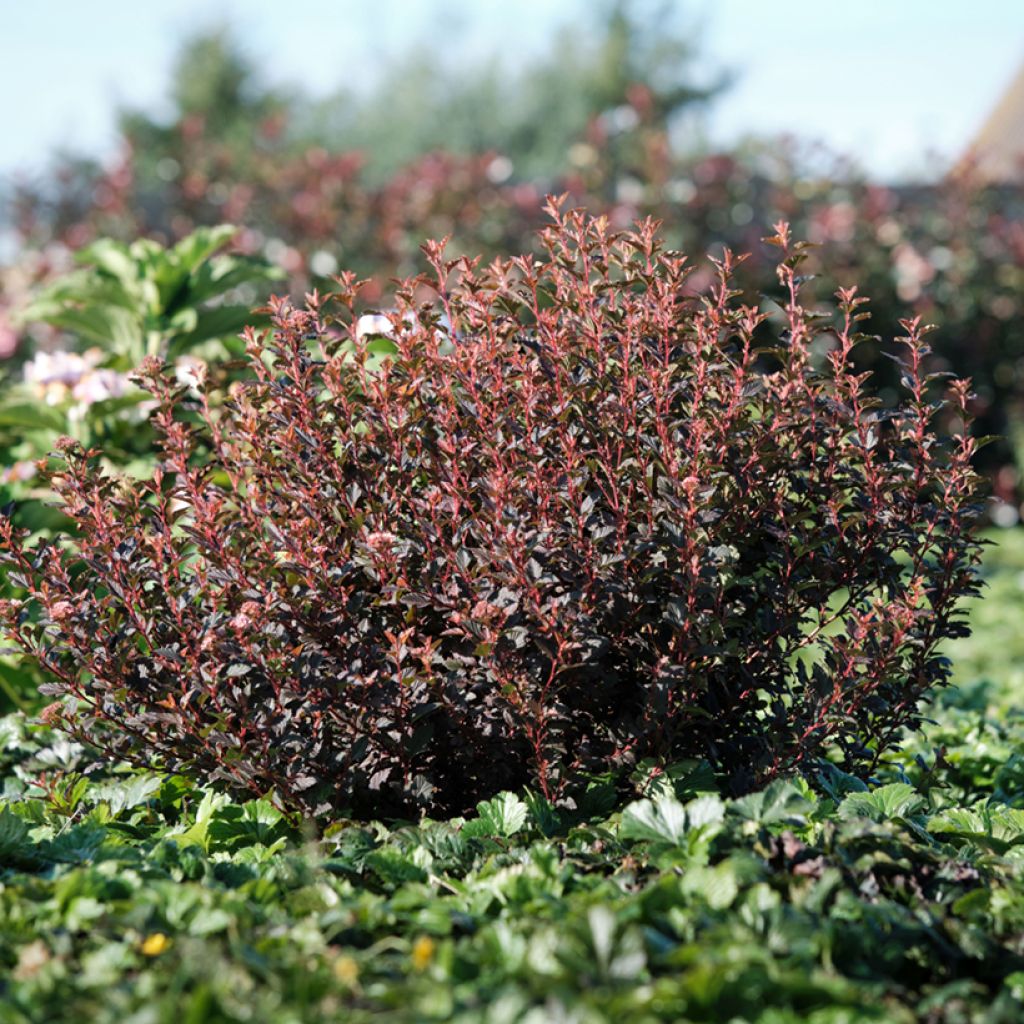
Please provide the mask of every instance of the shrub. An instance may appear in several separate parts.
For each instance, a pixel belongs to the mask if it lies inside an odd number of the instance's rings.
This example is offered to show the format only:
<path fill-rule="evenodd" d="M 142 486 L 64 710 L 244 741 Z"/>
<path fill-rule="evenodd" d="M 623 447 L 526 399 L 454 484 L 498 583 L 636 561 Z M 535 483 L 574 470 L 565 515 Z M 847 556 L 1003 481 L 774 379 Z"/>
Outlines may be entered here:
<path fill-rule="evenodd" d="M 274 299 L 270 334 L 246 334 L 252 377 L 224 403 L 193 403 L 154 359 L 138 375 L 156 399 L 163 458 L 151 480 L 126 482 L 103 474 L 94 454 L 66 441 L 52 466 L 52 482 L 81 536 L 72 547 L 27 549 L 10 521 L 2 523 L 5 555 L 35 608 L 4 604 L 10 636 L 53 677 L 51 718 L 115 756 L 201 775 L 241 792 L 274 789 L 282 802 L 310 813 L 459 812 L 500 789 L 535 783 L 549 799 L 569 798 L 584 773 L 625 767 L 642 758 L 707 757 L 735 792 L 829 756 L 850 772 L 869 773 L 905 728 L 918 725 L 920 700 L 948 677 L 941 641 L 964 633 L 957 601 L 976 591 L 974 438 L 939 439 L 928 424 L 950 402 L 966 424 L 967 382 L 953 381 L 949 400 L 934 400 L 922 325 L 905 320 L 904 402 L 884 410 L 851 365 L 863 299 L 847 289 L 836 325 L 799 304 L 801 248 L 778 226 L 785 308 L 773 316 L 741 303 L 729 280 L 736 260 L 727 252 L 704 293 L 688 291 L 686 259 L 659 246 L 652 221 L 625 235 L 552 203 L 543 261 L 520 257 L 482 269 L 428 244 L 436 301 L 422 302 L 426 279 L 406 282 L 390 337 L 359 337 L 354 309 L 358 281 L 343 274 L 334 308 L 313 293 L 302 310 Z"/>

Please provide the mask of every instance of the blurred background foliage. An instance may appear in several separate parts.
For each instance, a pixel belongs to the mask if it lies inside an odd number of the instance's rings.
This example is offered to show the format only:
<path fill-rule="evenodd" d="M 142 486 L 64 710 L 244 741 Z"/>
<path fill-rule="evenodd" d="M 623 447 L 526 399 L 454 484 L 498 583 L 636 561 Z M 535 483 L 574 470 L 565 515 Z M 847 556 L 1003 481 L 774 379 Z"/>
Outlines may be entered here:
<path fill-rule="evenodd" d="M 708 147 L 702 127 L 733 78 L 704 55 L 686 6 L 658 0 L 608 0 L 552 38 L 547 49 L 512 60 L 499 47 L 456 64 L 432 40 L 409 52 L 382 56 L 372 86 L 345 86 L 323 99 L 270 83 L 266 67 L 247 53 L 243 35 L 223 27 L 205 28 L 183 42 L 172 71 L 164 111 L 120 110 L 118 154 L 106 161 L 64 154 L 47 171 L 9 187 L 3 214 L 16 242 L 0 266 L 0 501 L 17 500 L 29 525 L 51 530 L 55 517 L 33 485 L 33 466 L 61 432 L 104 447 L 114 464 L 138 472 L 151 462 L 144 408 L 127 379 L 134 361 L 153 346 L 181 362 L 182 380 L 189 380 L 199 361 L 218 367 L 231 353 L 239 326 L 268 293 L 325 288 L 342 268 L 373 278 L 363 293 L 367 310 L 387 309 L 392 280 L 425 270 L 419 247 L 426 238 L 450 237 L 450 251 L 489 258 L 531 250 L 547 193 L 558 193 L 623 227 L 648 214 L 660 219 L 668 242 L 692 256 L 696 290 L 711 274 L 705 254 L 726 247 L 751 254 L 739 276 L 750 300 L 771 308 L 777 289 L 770 252 L 761 242 L 780 218 L 817 246 L 808 264 L 813 302 L 829 311 L 836 286 L 857 284 L 870 299 L 879 343 L 864 348 L 862 364 L 875 372 L 884 399 L 895 394 L 897 369 L 883 356 L 903 317 L 916 313 L 935 324 L 933 367 L 974 378 L 979 433 L 1002 438 L 983 449 L 981 467 L 991 480 L 993 521 L 1008 526 L 1020 519 L 1019 467 L 1024 444 L 1024 205 L 1019 181 L 989 179 L 967 167 L 934 183 L 887 184 L 868 177 L 853 160 L 805 140 L 751 139 L 724 152 Z"/>
<path fill-rule="evenodd" d="M 674 34 L 680 23 L 671 2 L 615 2 L 594 5 L 592 25 L 561 28 L 545 53 L 513 63 L 506 55 L 484 53 L 471 66 L 453 65 L 437 48 L 423 47 L 383 65 L 373 87 L 368 92 L 346 87 L 321 100 L 269 86 L 254 59 L 247 57 L 238 37 L 222 27 L 200 33 L 183 42 L 169 86 L 174 109 L 169 120 L 157 120 L 142 111 L 124 111 L 121 120 L 125 140 L 152 160 L 173 157 L 176 129 L 188 120 L 202 120 L 204 131 L 220 140 L 242 160 L 251 149 L 254 136 L 261 136 L 269 148 L 292 155 L 314 146 L 362 154 L 367 180 L 377 185 L 423 154 L 438 150 L 462 156 L 496 150 L 508 157 L 520 178 L 555 180 L 564 173 L 568 148 L 598 119 L 622 105 L 637 86 L 648 90 L 646 117 L 649 127 L 666 131 L 688 107 L 709 101 L 726 85 L 724 74 L 701 86 L 695 46 L 687 36 Z M 147 186 L 159 192 L 160 175 Z"/>

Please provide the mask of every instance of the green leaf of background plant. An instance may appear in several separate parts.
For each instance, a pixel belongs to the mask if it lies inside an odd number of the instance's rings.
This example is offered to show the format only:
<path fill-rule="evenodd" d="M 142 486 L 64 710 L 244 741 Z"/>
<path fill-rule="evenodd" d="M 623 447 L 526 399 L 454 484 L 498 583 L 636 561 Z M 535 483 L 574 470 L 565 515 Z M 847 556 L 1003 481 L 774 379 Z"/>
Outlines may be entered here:
<path fill-rule="evenodd" d="M 67 307 L 62 310 L 40 318 L 58 328 L 80 336 L 103 347 L 105 351 L 111 351 L 119 355 L 134 355 L 142 350 L 142 333 L 139 319 L 131 311 L 108 305 L 79 309 Z"/>
<path fill-rule="evenodd" d="M 194 319 L 194 327 L 176 336 L 169 347 L 169 358 L 188 351 L 204 341 L 211 339 L 237 335 L 247 326 L 258 326 L 264 318 L 255 316 L 248 306 L 236 305 L 216 307 L 199 313 Z"/>
<path fill-rule="evenodd" d="M 66 417 L 58 410 L 38 402 L 31 403 L 16 401 L 0 403 L 0 424 L 18 427 L 29 430 L 48 430 L 61 433 L 66 430 L 67 422 Z"/>

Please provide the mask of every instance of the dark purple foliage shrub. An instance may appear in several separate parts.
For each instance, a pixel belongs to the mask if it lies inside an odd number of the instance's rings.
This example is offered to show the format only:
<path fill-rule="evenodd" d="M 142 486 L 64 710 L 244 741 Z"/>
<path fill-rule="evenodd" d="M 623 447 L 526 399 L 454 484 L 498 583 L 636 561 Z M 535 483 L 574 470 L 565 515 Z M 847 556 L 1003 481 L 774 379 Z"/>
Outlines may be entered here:
<path fill-rule="evenodd" d="M 863 299 L 842 291 L 838 324 L 801 306 L 796 270 L 804 255 L 779 225 L 784 308 L 771 315 L 741 303 L 729 280 L 736 261 L 726 254 L 709 289 L 694 295 L 683 256 L 661 250 L 651 221 L 627 235 L 553 205 L 543 261 L 522 257 L 481 269 L 426 245 L 437 301 L 422 303 L 424 280 L 404 289 L 393 338 L 358 339 L 352 310 L 358 282 L 344 275 L 333 308 L 314 295 L 303 310 L 275 301 L 272 333 L 247 336 L 253 378 L 222 403 L 188 396 L 154 363 L 139 372 L 155 399 L 164 459 L 151 481 L 122 481 L 103 474 L 94 455 L 65 442 L 51 479 L 80 535 L 70 546 L 26 550 L 20 531 L 3 522 L 5 556 L 30 601 L 4 605 L 9 634 L 53 678 L 51 718 L 113 755 L 217 780 L 237 791 L 267 792 L 307 814 L 456 813 L 500 789 L 534 783 L 550 798 L 568 797 L 583 774 L 628 766 L 642 758 L 707 757 L 736 792 L 828 756 L 851 772 L 869 772 L 905 728 L 919 724 L 919 702 L 948 676 L 940 642 L 965 633 L 956 606 L 976 589 L 974 439 L 939 440 L 929 423 L 952 406 L 965 421 L 968 384 L 954 380 L 947 400 L 933 401 L 940 384 L 921 370 L 927 350 L 918 321 L 905 321 L 904 402 L 882 409 L 851 365 Z"/>

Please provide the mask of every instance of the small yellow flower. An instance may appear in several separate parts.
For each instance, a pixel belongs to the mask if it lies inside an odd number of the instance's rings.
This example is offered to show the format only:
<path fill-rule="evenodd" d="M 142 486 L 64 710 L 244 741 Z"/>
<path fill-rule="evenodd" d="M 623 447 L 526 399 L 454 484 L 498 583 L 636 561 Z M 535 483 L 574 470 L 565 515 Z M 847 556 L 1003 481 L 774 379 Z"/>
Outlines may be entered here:
<path fill-rule="evenodd" d="M 416 971 L 423 971 L 429 966 L 433 959 L 436 946 L 434 940 L 427 936 L 421 936 L 414 941 L 412 948 L 411 955 L 412 965 Z"/>
<path fill-rule="evenodd" d="M 144 955 L 152 957 L 158 956 L 166 950 L 170 945 L 170 941 L 166 935 L 162 933 L 153 933 L 146 937 L 141 946 L 141 951 Z"/>
<path fill-rule="evenodd" d="M 345 955 L 340 955 L 334 962 L 333 969 L 335 975 L 340 982 L 349 988 L 353 987 L 357 984 L 359 976 L 359 967 L 357 963 L 351 956 Z"/>

